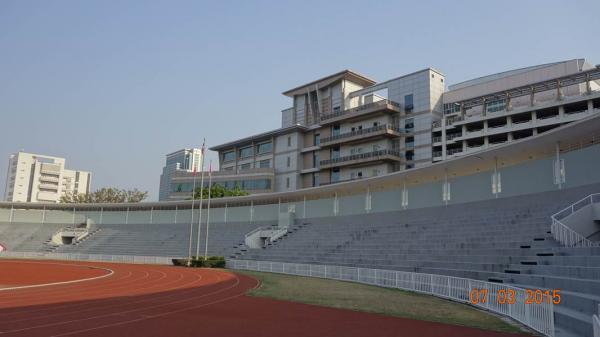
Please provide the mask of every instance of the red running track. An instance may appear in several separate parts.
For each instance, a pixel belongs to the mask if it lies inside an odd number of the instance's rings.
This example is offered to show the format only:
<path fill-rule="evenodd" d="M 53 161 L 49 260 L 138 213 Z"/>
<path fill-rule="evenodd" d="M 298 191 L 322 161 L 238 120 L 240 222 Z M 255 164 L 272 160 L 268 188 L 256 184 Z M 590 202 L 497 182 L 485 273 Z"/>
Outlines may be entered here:
<path fill-rule="evenodd" d="M 519 336 L 514 334 L 490 332 L 478 329 L 400 318 L 245 296 L 248 290 L 258 286 L 256 279 L 222 270 L 194 269 L 166 266 L 76 262 L 42 262 L 18 261 L 22 265 L 29 266 L 34 270 L 41 264 L 70 264 L 75 268 L 95 267 L 104 273 L 106 268 L 115 272 L 102 278 L 81 282 L 23 289 L 0 291 L 0 337 L 81 336 L 91 337 L 110 336 L 143 337 L 152 336 L 161 337 L 232 336 L 289 337 L 310 336 L 352 337 L 401 336 L 446 337 L 461 336 L 482 337 Z M 30 273 L 10 275 L 14 282 L 26 283 Z M 4 271 L 6 266 L 14 261 L 0 261 L 0 271 Z"/>

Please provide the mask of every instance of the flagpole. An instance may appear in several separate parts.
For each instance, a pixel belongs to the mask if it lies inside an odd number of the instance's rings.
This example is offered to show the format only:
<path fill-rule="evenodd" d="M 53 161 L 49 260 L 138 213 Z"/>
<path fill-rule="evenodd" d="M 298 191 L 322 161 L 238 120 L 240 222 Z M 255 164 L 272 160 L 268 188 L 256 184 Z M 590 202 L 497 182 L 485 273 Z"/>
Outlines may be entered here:
<path fill-rule="evenodd" d="M 196 258 L 198 258 L 200 253 L 200 237 L 201 227 L 202 217 L 203 195 L 203 187 L 204 177 L 203 173 L 204 169 L 204 161 L 205 145 L 205 141 L 204 139 L 203 144 L 201 150 L 201 176 L 200 199 L 199 213 L 198 224 L 197 241 L 196 250 Z"/>
<path fill-rule="evenodd" d="M 192 246 L 193 230 L 193 226 L 194 220 L 193 222 L 194 214 L 195 193 L 196 183 L 196 168 L 194 165 L 193 172 L 193 179 L 192 200 L 191 211 L 190 232 L 189 240 L 188 257 L 188 266 L 191 265 L 192 253 Z"/>
<path fill-rule="evenodd" d="M 205 246 L 205 255 L 204 253 L 205 261 L 208 257 L 208 240 L 209 228 L 210 214 L 211 192 L 212 170 L 212 161 L 210 161 L 209 164 L 209 182 L 208 186 L 209 188 L 207 206 L 207 218 L 206 225 Z"/>

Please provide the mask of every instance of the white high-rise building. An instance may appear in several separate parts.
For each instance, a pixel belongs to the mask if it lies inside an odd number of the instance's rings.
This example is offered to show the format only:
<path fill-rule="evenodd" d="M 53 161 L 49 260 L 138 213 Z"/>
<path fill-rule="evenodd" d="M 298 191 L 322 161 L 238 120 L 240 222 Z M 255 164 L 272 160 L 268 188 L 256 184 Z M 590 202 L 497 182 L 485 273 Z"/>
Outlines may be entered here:
<path fill-rule="evenodd" d="M 197 172 L 201 171 L 200 165 L 201 161 L 202 153 L 201 149 L 195 148 L 191 148 L 189 149 L 183 149 L 170 153 L 166 155 L 166 162 L 160 177 L 159 196 L 159 201 L 169 200 L 169 196 L 171 189 L 171 179 L 175 172 L 193 172 L 195 166 Z"/>
<path fill-rule="evenodd" d="M 12 202 L 60 202 L 60 197 L 68 193 L 90 193 L 91 176 L 91 172 L 65 169 L 65 158 L 41 155 L 23 152 L 19 152 L 10 156 L 5 187 L 5 195 L 4 200 Z"/>

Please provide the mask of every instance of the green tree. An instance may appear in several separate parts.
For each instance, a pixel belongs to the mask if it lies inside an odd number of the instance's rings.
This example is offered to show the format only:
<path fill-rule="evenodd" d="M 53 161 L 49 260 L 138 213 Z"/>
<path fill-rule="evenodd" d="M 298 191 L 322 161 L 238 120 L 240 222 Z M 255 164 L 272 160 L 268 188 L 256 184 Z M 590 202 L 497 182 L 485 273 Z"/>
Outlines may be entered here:
<path fill-rule="evenodd" d="M 102 188 L 93 192 L 88 194 L 82 193 L 81 194 L 67 193 L 60 198 L 60 203 L 135 203 L 140 202 L 146 199 L 149 193 L 145 191 L 139 191 L 138 189 L 128 190 L 108 187 L 110 188 Z"/>
<path fill-rule="evenodd" d="M 223 185 L 219 184 L 213 184 L 210 190 L 211 198 L 218 198 L 240 196 L 245 196 L 250 194 L 246 191 L 242 190 L 237 184 L 233 189 L 226 189 Z M 194 194 L 194 199 L 200 199 L 201 192 L 202 190 L 202 198 L 207 200 L 209 189 L 207 188 L 202 189 L 199 187 L 197 187 Z"/>

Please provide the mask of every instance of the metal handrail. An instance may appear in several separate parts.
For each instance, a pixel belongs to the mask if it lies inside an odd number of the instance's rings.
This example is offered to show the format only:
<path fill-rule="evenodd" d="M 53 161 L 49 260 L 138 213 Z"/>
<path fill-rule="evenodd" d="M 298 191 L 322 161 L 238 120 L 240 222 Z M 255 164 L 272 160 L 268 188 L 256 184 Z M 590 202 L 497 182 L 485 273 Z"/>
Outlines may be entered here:
<path fill-rule="evenodd" d="M 395 107 L 400 108 L 400 104 L 396 102 L 389 100 L 382 100 L 374 102 L 365 104 L 352 108 L 335 112 L 328 114 L 321 115 L 320 120 L 325 120 L 357 112 L 368 109 L 373 107 L 384 106 L 390 105 Z"/>
<path fill-rule="evenodd" d="M 578 233 L 559 220 L 561 220 L 573 214 L 582 208 L 596 202 L 600 202 L 600 193 L 596 193 L 585 197 L 551 216 L 552 221 L 551 232 L 555 240 L 567 247 L 600 247 L 600 242 L 595 242 L 588 239 L 584 236 Z"/>
<path fill-rule="evenodd" d="M 360 159 L 365 159 L 373 157 L 381 156 L 386 155 L 391 155 L 401 157 L 400 152 L 393 150 L 386 149 L 384 150 L 380 150 L 364 153 L 351 155 L 342 157 L 323 160 L 320 162 L 321 166 L 336 163 Z"/>
<path fill-rule="evenodd" d="M 321 139 L 321 143 L 325 143 L 336 140 L 341 139 L 352 137 L 354 136 L 366 134 L 383 130 L 389 130 L 398 132 L 402 132 L 400 128 L 386 124 L 376 126 L 344 133 L 338 135 L 334 135 L 329 137 L 325 137 Z"/>

